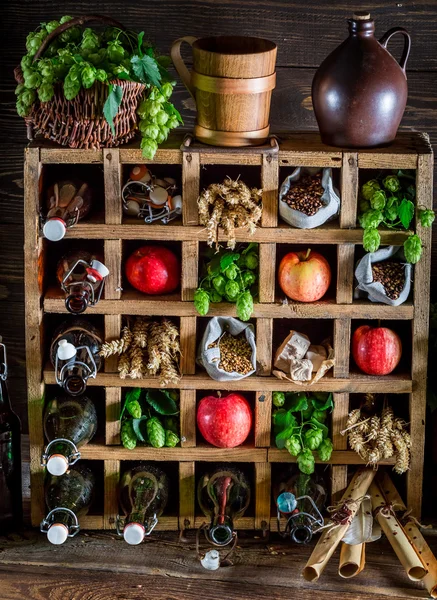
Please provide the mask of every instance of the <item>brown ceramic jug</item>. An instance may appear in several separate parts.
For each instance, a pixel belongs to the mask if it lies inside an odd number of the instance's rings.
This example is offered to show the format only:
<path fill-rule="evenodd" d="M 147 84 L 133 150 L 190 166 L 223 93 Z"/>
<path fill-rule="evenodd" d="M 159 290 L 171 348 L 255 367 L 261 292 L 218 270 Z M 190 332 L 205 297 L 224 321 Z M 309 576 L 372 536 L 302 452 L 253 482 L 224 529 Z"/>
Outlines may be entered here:
<path fill-rule="evenodd" d="M 355 148 L 375 147 L 390 144 L 394 139 L 405 109 L 408 91 L 405 69 L 410 50 L 411 40 L 407 31 L 399 27 L 391 29 L 378 41 L 374 37 L 374 22 L 368 13 L 358 12 L 349 21 L 349 37 L 324 60 L 314 76 L 312 87 L 312 101 L 322 140 L 327 145 Z M 399 65 L 386 48 L 391 37 L 400 32 L 404 37 L 404 47 Z"/>

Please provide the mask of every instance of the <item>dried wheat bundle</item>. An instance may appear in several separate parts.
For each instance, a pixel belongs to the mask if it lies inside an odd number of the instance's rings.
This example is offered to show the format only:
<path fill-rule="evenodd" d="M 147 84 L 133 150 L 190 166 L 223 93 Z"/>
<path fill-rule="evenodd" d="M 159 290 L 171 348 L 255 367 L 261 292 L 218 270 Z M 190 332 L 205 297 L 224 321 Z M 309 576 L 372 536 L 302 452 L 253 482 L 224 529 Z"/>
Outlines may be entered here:
<path fill-rule="evenodd" d="M 255 188 L 250 189 L 244 182 L 227 177 L 222 184 L 211 184 L 207 189 L 203 190 L 198 199 L 198 210 L 200 223 L 207 228 L 207 242 L 209 246 L 218 245 L 218 231 L 221 226 L 227 238 L 227 248 L 234 249 L 236 244 L 235 229 L 241 227 L 246 227 L 250 234 L 254 233 L 262 214 L 262 190 Z"/>

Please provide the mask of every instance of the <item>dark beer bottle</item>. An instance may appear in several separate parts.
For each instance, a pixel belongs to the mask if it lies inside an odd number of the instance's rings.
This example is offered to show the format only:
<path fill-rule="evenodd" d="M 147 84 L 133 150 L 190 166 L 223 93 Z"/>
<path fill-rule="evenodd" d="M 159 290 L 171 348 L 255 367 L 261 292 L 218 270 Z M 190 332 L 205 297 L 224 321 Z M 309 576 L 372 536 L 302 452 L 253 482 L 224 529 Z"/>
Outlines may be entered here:
<path fill-rule="evenodd" d="M 22 495 L 21 472 L 21 427 L 19 418 L 12 410 L 6 383 L 7 375 L 7 366 L 6 349 L 0 338 L 0 533 L 5 533 L 19 527 L 22 521 Z"/>

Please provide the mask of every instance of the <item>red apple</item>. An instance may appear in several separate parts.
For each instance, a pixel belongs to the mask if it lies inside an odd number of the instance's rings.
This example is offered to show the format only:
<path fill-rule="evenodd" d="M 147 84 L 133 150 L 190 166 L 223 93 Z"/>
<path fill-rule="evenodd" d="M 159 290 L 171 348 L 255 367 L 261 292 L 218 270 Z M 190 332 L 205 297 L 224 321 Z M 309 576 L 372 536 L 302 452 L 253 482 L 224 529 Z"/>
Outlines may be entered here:
<path fill-rule="evenodd" d="M 230 393 L 227 397 L 206 396 L 200 401 L 197 412 L 197 423 L 200 431 L 205 440 L 216 447 L 227 448 L 235 447 L 243 443 L 246 439 L 250 431 L 252 422 L 252 414 L 250 406 L 247 400 L 242 395 L 235 393 Z"/>
<path fill-rule="evenodd" d="M 125 266 L 125 270 L 128 281 L 134 287 L 145 294 L 154 295 L 171 293 L 179 286 L 181 274 L 181 268 L 179 259 L 171 250 L 160 246 L 146 245 L 136 250 L 127 260 Z"/>
<path fill-rule="evenodd" d="M 402 344 L 398 335 L 390 329 L 385 327 L 372 327 L 368 325 L 362 325 L 354 332 L 352 340 L 352 355 L 358 367 L 364 372 L 370 375 L 386 375 L 390 373 L 395 369 L 399 362 L 402 354 Z"/>
<path fill-rule="evenodd" d="M 292 300 L 304 302 L 313 302 L 322 298 L 328 289 L 331 281 L 331 269 L 326 259 L 320 254 L 309 249 L 307 251 L 299 252 L 291 252 L 284 256 L 279 265 L 278 278 L 281 289 Z"/>

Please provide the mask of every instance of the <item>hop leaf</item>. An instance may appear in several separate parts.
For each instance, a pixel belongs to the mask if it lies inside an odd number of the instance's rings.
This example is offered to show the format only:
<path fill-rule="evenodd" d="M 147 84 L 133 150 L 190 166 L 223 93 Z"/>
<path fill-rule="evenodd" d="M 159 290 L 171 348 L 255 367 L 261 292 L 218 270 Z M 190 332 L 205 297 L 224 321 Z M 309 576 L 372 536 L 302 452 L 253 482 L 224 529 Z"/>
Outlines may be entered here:
<path fill-rule="evenodd" d="M 310 475 L 314 472 L 315 466 L 315 460 L 313 454 L 311 450 L 306 448 L 298 455 L 297 462 L 298 466 L 301 472 L 305 474 Z"/>
<path fill-rule="evenodd" d="M 380 245 L 380 234 L 376 229 L 370 228 L 364 230 L 363 237 L 363 243 L 364 249 L 368 252 L 376 252 Z"/>
<path fill-rule="evenodd" d="M 134 73 L 140 82 L 153 85 L 159 88 L 161 81 L 161 74 L 158 65 L 154 59 L 146 54 L 141 57 L 137 56 L 133 56 L 131 60 L 132 68 Z"/>
<path fill-rule="evenodd" d="M 414 205 L 412 201 L 404 198 L 401 202 L 398 209 L 399 219 L 400 217 L 401 222 L 405 229 L 409 227 L 414 215 Z"/>
<path fill-rule="evenodd" d="M 118 85 L 109 84 L 109 93 L 104 105 L 103 111 L 105 118 L 109 125 L 111 129 L 112 135 L 115 136 L 115 130 L 113 120 L 117 114 L 120 105 L 122 100 L 123 94 L 123 88 Z"/>

